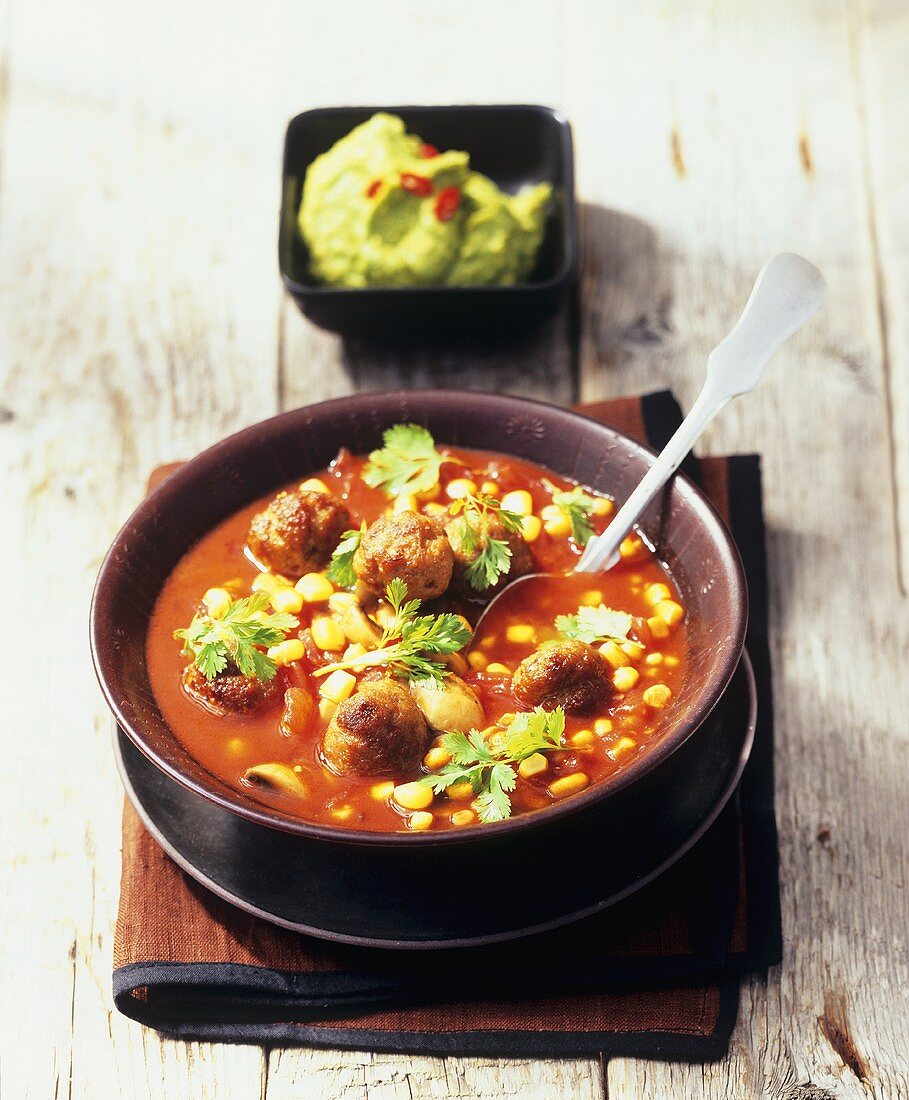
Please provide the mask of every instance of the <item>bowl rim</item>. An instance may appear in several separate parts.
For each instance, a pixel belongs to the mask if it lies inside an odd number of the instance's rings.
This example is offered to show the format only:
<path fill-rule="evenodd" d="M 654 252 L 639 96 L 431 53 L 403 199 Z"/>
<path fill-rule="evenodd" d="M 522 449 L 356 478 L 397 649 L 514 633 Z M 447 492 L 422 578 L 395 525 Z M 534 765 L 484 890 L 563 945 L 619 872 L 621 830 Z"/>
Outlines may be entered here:
<path fill-rule="evenodd" d="M 728 573 L 736 614 L 730 639 L 715 675 L 713 689 L 699 697 L 684 721 L 670 727 L 650 748 L 618 771 L 571 798 L 501 821 L 455 830 L 416 832 L 376 832 L 331 826 L 281 814 L 235 790 L 225 793 L 181 772 L 149 745 L 140 724 L 127 715 L 117 699 L 126 695 L 109 659 L 115 616 L 112 596 L 133 529 L 152 522 L 159 504 L 176 488 L 189 487 L 203 473 L 218 466 L 240 444 L 264 445 L 271 434 L 291 419 L 342 410 L 349 414 L 351 403 L 364 403 L 374 411 L 378 400 L 386 404 L 415 399 L 436 404 L 477 399 L 500 409 L 503 414 L 541 410 L 563 422 L 564 429 L 597 430 L 620 441 L 651 465 L 657 453 L 616 429 L 568 409 L 533 399 L 478 391 L 443 389 L 416 389 L 356 393 L 289 410 L 250 425 L 208 447 L 170 474 L 139 503 L 120 529 L 104 557 L 94 587 L 90 608 L 89 641 L 95 674 L 108 707 L 127 736 L 163 772 L 203 798 L 250 821 L 299 836 L 347 845 L 396 846 L 403 844 L 463 845 L 503 838 L 513 832 L 544 827 L 553 820 L 574 814 L 642 779 L 693 736 L 727 689 L 742 656 L 748 620 L 748 587 L 740 554 L 721 516 L 702 490 L 680 471 L 673 476 L 671 493 L 680 492 L 709 532 L 724 571 Z"/>
<path fill-rule="evenodd" d="M 571 123 L 562 111 L 542 104 L 514 103 L 472 104 L 337 105 L 312 108 L 297 114 L 290 119 L 285 130 L 282 161 L 282 181 L 278 241 L 278 264 L 280 276 L 287 291 L 293 295 L 316 299 L 363 297 L 392 301 L 412 295 L 422 298 L 426 296 L 455 297 L 479 293 L 503 296 L 523 296 L 563 287 L 573 279 L 579 268 L 579 245 L 577 229 L 577 204 L 575 190 L 574 151 Z M 301 120 L 319 116 L 349 113 L 380 112 L 396 113 L 422 111 L 486 113 L 503 109 L 525 111 L 545 116 L 553 121 L 557 128 L 560 153 L 565 178 L 560 188 L 565 197 L 565 213 L 563 230 L 564 254 L 562 263 L 556 273 L 544 280 L 503 285 L 455 286 L 437 285 L 406 287 L 341 287 L 299 281 L 285 269 L 288 191 L 287 186 L 291 131 Z"/>

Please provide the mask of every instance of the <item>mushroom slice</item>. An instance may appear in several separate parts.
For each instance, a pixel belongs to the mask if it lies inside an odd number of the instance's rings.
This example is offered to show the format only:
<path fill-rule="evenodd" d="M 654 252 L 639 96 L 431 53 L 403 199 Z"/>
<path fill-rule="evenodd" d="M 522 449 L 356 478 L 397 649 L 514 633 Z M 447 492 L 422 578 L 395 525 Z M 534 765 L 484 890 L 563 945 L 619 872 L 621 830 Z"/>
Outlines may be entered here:
<path fill-rule="evenodd" d="M 424 681 L 413 681 L 410 685 L 411 693 L 430 726 L 435 730 L 465 732 L 475 728 L 482 728 L 485 723 L 483 710 L 477 692 L 456 674 L 448 674 L 440 685 Z"/>
<path fill-rule="evenodd" d="M 256 765 L 247 769 L 244 775 L 244 779 L 253 785 L 280 792 L 299 798 L 306 798 L 309 792 L 307 787 L 298 774 L 288 765 L 276 762 Z"/>

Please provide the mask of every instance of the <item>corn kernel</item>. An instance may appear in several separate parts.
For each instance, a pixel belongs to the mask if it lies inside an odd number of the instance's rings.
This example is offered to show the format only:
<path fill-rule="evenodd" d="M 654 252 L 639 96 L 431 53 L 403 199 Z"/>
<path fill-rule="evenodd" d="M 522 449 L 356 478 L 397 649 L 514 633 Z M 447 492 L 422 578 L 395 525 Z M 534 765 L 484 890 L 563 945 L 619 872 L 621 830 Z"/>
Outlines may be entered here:
<path fill-rule="evenodd" d="M 203 597 L 203 601 L 210 615 L 214 618 L 218 618 L 222 617 L 230 605 L 231 601 L 231 596 L 226 588 L 214 587 L 207 590 Z"/>
<path fill-rule="evenodd" d="M 423 759 L 424 766 L 431 771 L 437 771 L 452 761 L 451 754 L 441 747 L 432 747 L 426 754 Z"/>
<path fill-rule="evenodd" d="M 576 772 L 558 778 L 551 783 L 548 788 L 550 795 L 557 799 L 565 798 L 586 788 L 590 782 L 586 773 Z"/>
<path fill-rule="evenodd" d="M 645 663 L 649 666 L 657 666 L 663 663 L 663 654 L 658 652 L 648 654 L 645 658 Z"/>
<path fill-rule="evenodd" d="M 245 738 L 237 737 L 233 737 L 227 741 L 225 747 L 228 753 L 233 756 L 240 756 L 246 750 L 247 742 Z"/>
<path fill-rule="evenodd" d="M 295 638 L 283 641 L 267 650 L 267 656 L 279 666 L 284 666 L 292 662 L 300 660 L 305 655 L 305 648 L 303 642 L 299 639 Z"/>
<path fill-rule="evenodd" d="M 346 804 L 341 807 L 332 811 L 332 816 L 338 820 L 344 821 L 349 819 L 353 814 L 353 807 L 348 804 Z"/>
<path fill-rule="evenodd" d="M 544 529 L 551 537 L 567 537 L 571 532 L 571 523 L 569 517 L 559 508 L 553 505 L 544 507 L 541 511 Z"/>
<path fill-rule="evenodd" d="M 477 492 L 477 485 L 473 480 L 466 478 L 456 478 L 447 483 L 445 492 L 448 497 L 453 500 L 463 498 L 469 495 L 475 495 Z"/>
<path fill-rule="evenodd" d="M 514 722 L 516 715 L 514 712 L 506 712 L 499 717 L 496 722 L 497 725 L 503 728 L 507 728 Z"/>
<path fill-rule="evenodd" d="M 666 655 L 664 659 L 665 663 L 667 667 L 677 667 L 679 664 L 679 658 L 673 655 Z"/>
<path fill-rule="evenodd" d="M 337 669 L 326 677 L 320 688 L 321 696 L 335 703 L 339 703 L 350 697 L 356 684 L 356 678 L 344 669 Z"/>
<path fill-rule="evenodd" d="M 542 530 L 542 522 L 540 518 L 534 515 L 522 516 L 521 523 L 521 530 L 522 536 L 526 542 L 531 543 L 535 542 L 539 536 Z"/>
<path fill-rule="evenodd" d="M 511 675 L 511 669 L 507 666 L 500 662 L 492 662 L 487 665 L 485 672 L 488 674 L 499 675 Z"/>
<path fill-rule="evenodd" d="M 466 781 L 453 784 L 446 788 L 446 793 L 449 799 L 456 801 L 470 801 L 474 796 L 473 785 Z"/>
<path fill-rule="evenodd" d="M 604 597 L 602 592 L 598 590 L 591 590 L 582 595 L 580 602 L 581 606 L 599 607 L 603 602 Z"/>
<path fill-rule="evenodd" d="M 423 811 L 412 814 L 408 821 L 409 828 L 415 831 L 426 831 L 433 825 L 434 817 L 432 813 Z"/>
<path fill-rule="evenodd" d="M 620 545 L 619 550 L 620 557 L 627 560 L 636 558 L 641 555 L 644 550 L 644 545 L 640 538 L 633 536 L 627 536 Z"/>
<path fill-rule="evenodd" d="M 282 576 L 275 574 L 264 572 L 257 575 L 253 580 L 251 586 L 253 592 L 261 592 L 272 593 L 289 585 L 289 581 Z"/>
<path fill-rule="evenodd" d="M 446 506 L 438 503 L 427 503 L 423 509 L 424 513 L 430 516 L 435 517 L 446 514 L 448 510 Z"/>
<path fill-rule="evenodd" d="M 518 773 L 523 779 L 528 779 L 541 774 L 547 771 L 549 764 L 545 755 L 538 752 L 527 757 L 521 761 L 518 767 Z"/>
<path fill-rule="evenodd" d="M 607 751 L 607 755 L 614 760 L 634 749 L 637 743 L 633 738 L 627 736 L 623 736 L 612 746 Z"/>
<path fill-rule="evenodd" d="M 497 482 L 490 480 L 486 480 L 481 484 L 480 489 L 481 494 L 491 496 L 498 498 L 501 492 L 500 487 Z"/>
<path fill-rule="evenodd" d="M 669 628 L 664 619 L 658 616 L 654 616 L 647 619 L 647 624 L 655 639 L 663 639 L 669 636 Z"/>
<path fill-rule="evenodd" d="M 391 780 L 374 784 L 370 789 L 370 794 L 372 798 L 378 801 L 386 801 L 391 798 L 394 792 L 394 784 Z"/>
<path fill-rule="evenodd" d="M 395 802 L 404 809 L 417 811 L 426 809 L 433 803 L 433 791 L 427 786 L 418 782 L 411 782 L 395 786 L 393 794 Z"/>
<path fill-rule="evenodd" d="M 536 632 L 532 625 L 528 624 L 511 624 L 506 629 L 505 635 L 508 642 L 519 644 L 526 644 L 534 641 L 536 637 Z"/>
<path fill-rule="evenodd" d="M 328 599 L 329 608 L 333 611 L 340 612 L 346 611 L 358 603 L 356 596 L 350 592 L 334 592 Z"/>
<path fill-rule="evenodd" d="M 310 630 L 313 641 L 318 648 L 324 651 L 338 652 L 345 648 L 347 640 L 346 636 L 339 624 L 329 617 L 325 616 L 316 616 L 312 622 Z"/>
<path fill-rule="evenodd" d="M 606 718 L 597 718 L 594 723 L 594 729 L 595 733 L 602 736 L 611 733 L 613 729 L 613 720 Z"/>
<path fill-rule="evenodd" d="M 461 827 L 472 824 L 475 820 L 475 815 L 473 811 L 468 809 L 453 812 L 449 818 L 453 825 Z"/>
<path fill-rule="evenodd" d="M 375 610 L 374 618 L 384 629 L 391 629 L 394 625 L 396 617 L 394 610 L 389 606 L 384 604 Z"/>
<path fill-rule="evenodd" d="M 413 494 L 400 494 L 395 499 L 393 509 L 393 513 L 414 512 L 418 511 L 418 502 L 416 498 Z"/>
<path fill-rule="evenodd" d="M 516 490 L 506 493 L 501 500 L 501 505 L 503 509 L 513 512 L 521 516 L 530 516 L 533 511 L 533 502 L 531 494 L 526 490 Z"/>
<path fill-rule="evenodd" d="M 627 641 L 621 644 L 622 651 L 633 661 L 639 660 L 645 653 L 645 647 L 636 642 L 631 641 Z"/>
<path fill-rule="evenodd" d="M 482 672 L 486 669 L 489 662 L 485 655 L 478 651 L 474 650 L 467 654 L 467 661 L 469 665 L 473 670 Z"/>
<path fill-rule="evenodd" d="M 615 641 L 608 641 L 599 647 L 599 652 L 603 657 L 615 670 L 629 665 L 629 659 L 627 655 Z"/>
<path fill-rule="evenodd" d="M 617 669 L 613 675 L 613 684 L 616 690 L 623 692 L 627 691 L 634 687 L 638 680 L 639 674 L 635 668 L 628 666 Z"/>
<path fill-rule="evenodd" d="M 670 628 L 677 624 L 684 616 L 684 610 L 682 606 L 673 600 L 661 600 L 656 605 L 654 609 L 657 616 L 661 618 Z"/>
<path fill-rule="evenodd" d="M 671 592 L 667 585 L 660 583 L 649 584 L 645 591 L 645 600 L 650 606 L 655 607 L 661 600 L 669 600 L 671 597 Z"/>
<path fill-rule="evenodd" d="M 612 515 L 614 508 L 614 504 L 612 500 L 605 498 L 595 498 L 595 502 L 591 510 L 594 515 L 600 517 L 606 517 Z"/>
<path fill-rule="evenodd" d="M 366 647 L 359 643 L 352 643 L 347 646 L 342 655 L 344 661 L 349 661 L 362 656 L 367 652 Z"/>
<path fill-rule="evenodd" d="M 296 614 L 303 608 L 303 598 L 301 594 L 291 587 L 277 589 L 279 590 L 270 593 L 270 601 L 273 609 L 277 612 Z"/>
<path fill-rule="evenodd" d="M 441 493 L 441 486 L 438 481 L 428 489 L 415 494 L 417 501 L 423 504 L 436 501 Z"/>
<path fill-rule="evenodd" d="M 330 490 L 324 481 L 318 478 L 310 478 L 305 480 L 300 484 L 299 488 L 301 492 L 313 492 L 323 494 L 330 494 Z"/>
<path fill-rule="evenodd" d="M 306 603 L 326 602 L 333 595 L 334 587 L 331 581 L 323 574 L 312 572 L 303 575 L 297 582 L 295 586 L 296 591 L 301 595 Z"/>
<path fill-rule="evenodd" d="M 643 694 L 643 699 L 646 704 L 654 709 L 664 709 L 672 697 L 672 691 L 666 684 L 659 683 L 651 686 L 646 689 Z"/>
<path fill-rule="evenodd" d="M 580 730 L 570 738 L 570 744 L 576 748 L 583 749 L 590 748 L 594 742 L 594 734 L 589 730 Z"/>

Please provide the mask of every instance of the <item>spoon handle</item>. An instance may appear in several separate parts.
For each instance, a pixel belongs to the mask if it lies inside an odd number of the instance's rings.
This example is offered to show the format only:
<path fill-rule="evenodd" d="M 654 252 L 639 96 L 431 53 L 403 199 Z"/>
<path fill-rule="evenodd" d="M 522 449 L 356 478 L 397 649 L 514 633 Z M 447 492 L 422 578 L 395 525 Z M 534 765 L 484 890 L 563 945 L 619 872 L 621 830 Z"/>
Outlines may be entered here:
<path fill-rule="evenodd" d="M 759 275 L 738 323 L 709 356 L 704 385 L 689 413 L 603 534 L 591 540 L 575 568 L 575 572 L 594 572 L 611 568 L 618 560 L 618 547 L 681 463 L 705 429 L 732 398 L 751 391 L 756 387 L 770 358 L 782 343 L 816 313 L 826 299 L 826 285 L 820 273 L 809 261 L 790 253 L 782 253 L 768 262 Z"/>

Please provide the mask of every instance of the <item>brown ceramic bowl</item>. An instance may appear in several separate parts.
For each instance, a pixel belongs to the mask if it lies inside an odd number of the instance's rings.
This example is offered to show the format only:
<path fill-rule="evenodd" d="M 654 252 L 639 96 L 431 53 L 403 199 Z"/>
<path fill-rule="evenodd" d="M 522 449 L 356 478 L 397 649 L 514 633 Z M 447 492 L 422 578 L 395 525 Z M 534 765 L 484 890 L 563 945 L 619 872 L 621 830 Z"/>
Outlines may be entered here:
<path fill-rule="evenodd" d="M 261 836 L 278 829 L 300 868 L 314 915 L 309 929 L 344 939 L 419 944 L 478 942 L 530 925 L 543 926 L 593 906 L 603 886 L 578 870 L 600 839 L 640 835 L 684 842 L 711 812 L 717 799 L 716 778 L 731 749 L 698 732 L 717 706 L 741 659 L 747 616 L 747 592 L 739 555 L 721 519 L 697 487 L 679 474 L 640 526 L 667 566 L 689 609 L 690 671 L 673 707 L 670 726 L 656 743 L 619 773 L 564 803 L 482 828 L 434 833 L 369 833 L 308 823 L 255 801 L 206 771 L 177 741 L 156 706 L 145 666 L 144 644 L 149 619 L 162 584 L 186 550 L 213 526 L 253 500 L 326 465 L 342 445 L 361 453 L 378 446 L 384 428 L 406 419 L 425 424 L 440 442 L 501 451 L 542 464 L 622 501 L 654 460 L 651 451 L 611 429 L 566 410 L 523 399 L 471 392 L 409 391 L 342 398 L 290 412 L 248 428 L 207 450 L 166 479 L 132 514 L 110 548 L 99 574 L 91 611 L 91 645 L 98 678 L 117 723 L 137 748 L 172 781 L 222 811 L 229 828 Z M 494 902 L 454 898 L 449 884 L 468 871 L 473 881 L 500 882 Z M 539 880 L 541 861 L 553 868 L 545 897 L 529 885 Z M 262 853 L 248 837 L 239 856 L 253 867 Z M 623 873 L 634 881 L 636 869 L 626 858 Z"/>

